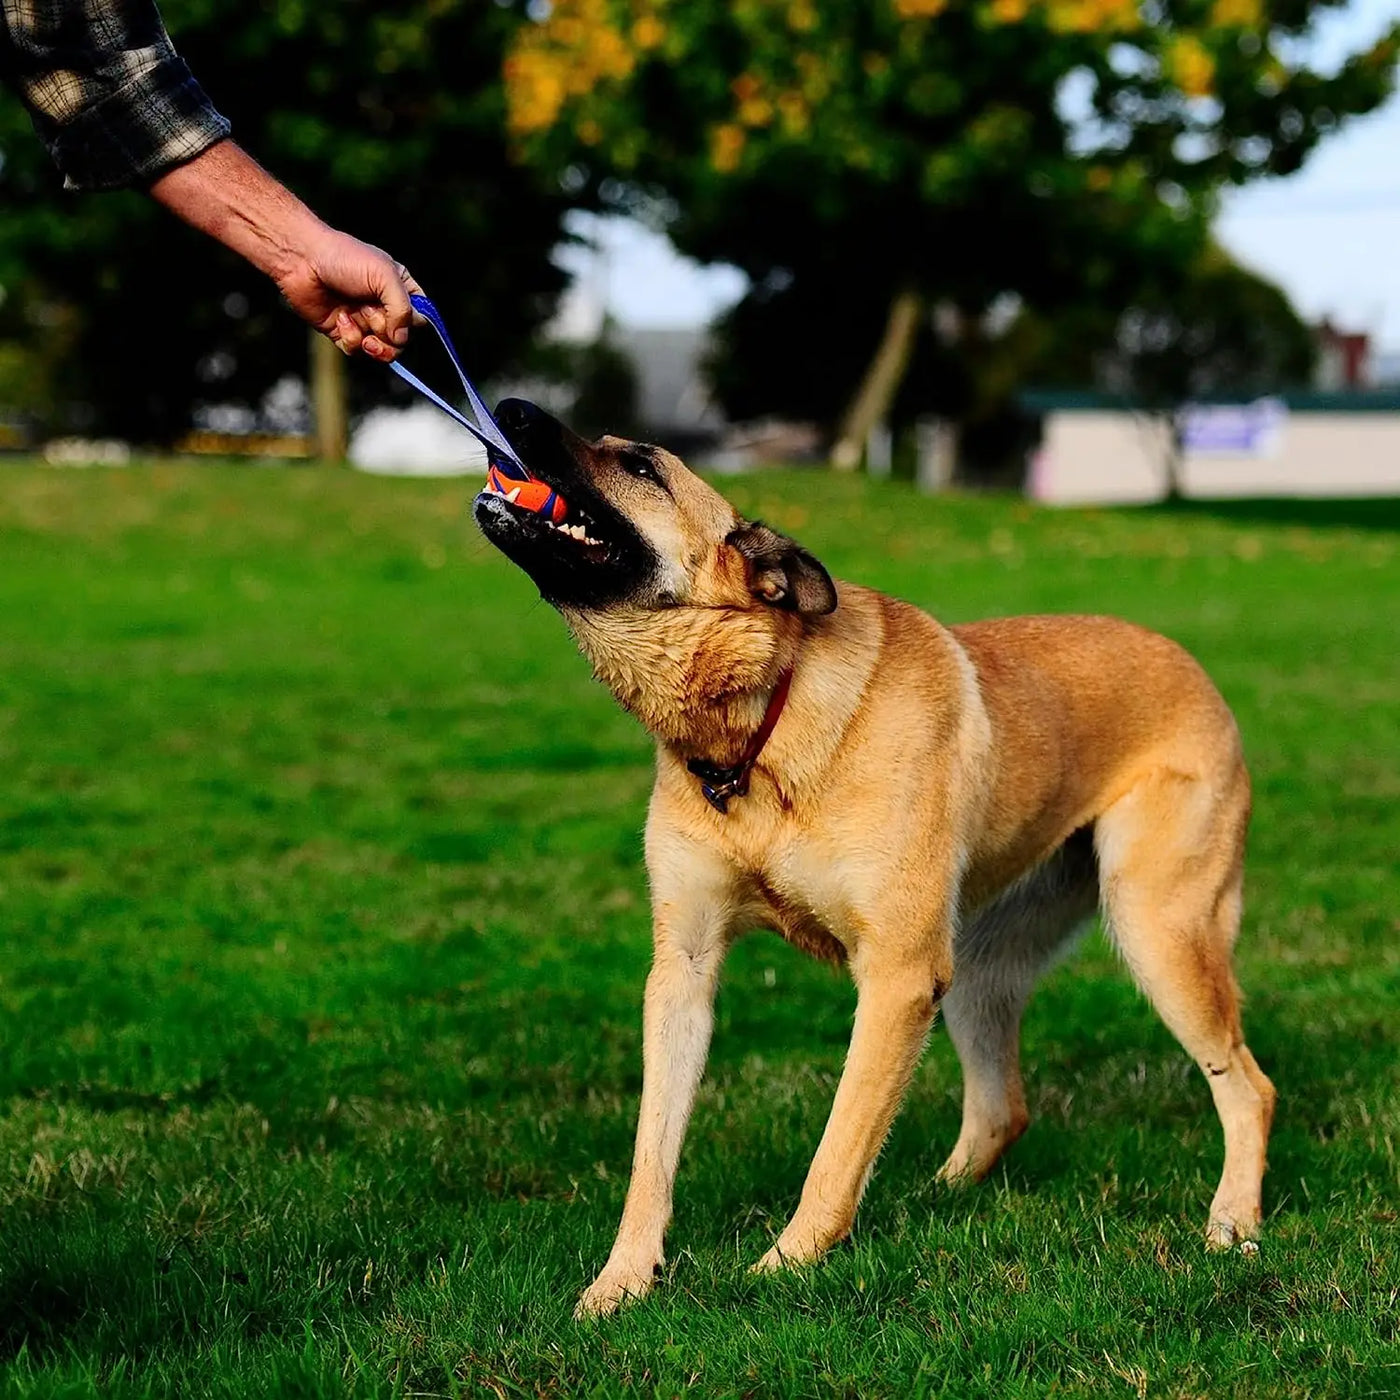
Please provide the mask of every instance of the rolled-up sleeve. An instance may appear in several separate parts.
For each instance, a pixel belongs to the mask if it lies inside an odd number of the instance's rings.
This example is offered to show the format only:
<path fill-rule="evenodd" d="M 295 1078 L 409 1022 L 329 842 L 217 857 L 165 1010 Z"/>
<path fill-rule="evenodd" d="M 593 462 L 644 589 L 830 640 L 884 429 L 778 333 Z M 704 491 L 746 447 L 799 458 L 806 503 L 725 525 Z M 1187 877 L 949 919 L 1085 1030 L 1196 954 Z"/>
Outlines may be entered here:
<path fill-rule="evenodd" d="M 229 123 L 218 113 L 170 42 L 155 5 L 146 0 L 0 0 L 5 32 L 0 38 L 0 64 L 27 106 L 36 130 L 72 189 L 97 190 L 148 183 L 229 135 Z"/>

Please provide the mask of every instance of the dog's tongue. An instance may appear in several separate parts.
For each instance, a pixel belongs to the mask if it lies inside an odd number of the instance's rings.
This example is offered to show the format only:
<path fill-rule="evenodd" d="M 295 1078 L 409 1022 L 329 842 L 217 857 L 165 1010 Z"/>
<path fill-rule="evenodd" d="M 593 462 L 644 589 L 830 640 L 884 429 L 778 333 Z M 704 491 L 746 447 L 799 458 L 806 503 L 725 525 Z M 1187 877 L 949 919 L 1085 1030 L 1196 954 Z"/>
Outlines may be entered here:
<path fill-rule="evenodd" d="M 486 492 L 503 498 L 518 508 L 542 515 L 557 525 L 565 520 L 568 508 L 565 499 L 546 483 L 532 476 L 522 481 L 510 475 L 493 460 L 488 465 Z"/>

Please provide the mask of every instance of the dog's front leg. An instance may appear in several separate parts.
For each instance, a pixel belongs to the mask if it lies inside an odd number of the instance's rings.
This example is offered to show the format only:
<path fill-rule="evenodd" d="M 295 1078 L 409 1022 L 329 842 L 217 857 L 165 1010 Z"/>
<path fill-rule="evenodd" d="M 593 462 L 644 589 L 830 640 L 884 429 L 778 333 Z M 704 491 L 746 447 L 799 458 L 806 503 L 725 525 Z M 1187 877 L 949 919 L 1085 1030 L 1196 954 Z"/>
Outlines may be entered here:
<path fill-rule="evenodd" d="M 645 992 L 643 1039 L 643 1085 L 632 1175 L 617 1238 L 605 1267 L 579 1300 L 575 1316 L 609 1314 L 626 1300 L 645 1296 L 664 1262 L 663 1239 L 672 1212 L 673 1186 L 684 1135 L 708 1052 L 718 975 L 729 940 L 730 911 L 729 880 L 708 853 L 678 862 L 661 862 L 649 848 L 654 908 L 654 957 Z"/>
<path fill-rule="evenodd" d="M 754 1268 L 765 1271 L 812 1261 L 848 1234 L 875 1161 L 897 1113 L 924 1044 L 937 1005 L 950 978 L 945 956 L 891 959 L 856 955 L 851 962 L 859 993 L 852 1037 L 828 1123 L 804 1184 L 799 1207 L 773 1247 Z"/>

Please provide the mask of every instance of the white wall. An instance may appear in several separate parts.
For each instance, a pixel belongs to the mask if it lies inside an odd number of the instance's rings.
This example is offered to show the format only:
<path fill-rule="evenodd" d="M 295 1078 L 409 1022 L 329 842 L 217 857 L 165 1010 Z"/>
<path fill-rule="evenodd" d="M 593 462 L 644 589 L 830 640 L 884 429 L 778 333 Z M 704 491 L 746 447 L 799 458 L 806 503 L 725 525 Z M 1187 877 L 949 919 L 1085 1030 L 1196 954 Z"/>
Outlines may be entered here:
<path fill-rule="evenodd" d="M 1184 492 L 1197 497 L 1302 496 L 1324 497 L 1400 495 L 1400 412 L 1310 412 L 1292 412 L 1268 455 L 1188 454 L 1181 469 Z M 1168 431 L 1166 423 L 1120 411 L 1070 410 L 1047 413 L 1042 446 L 1032 464 L 1028 490 L 1036 500 L 1066 504 L 1145 502 L 1160 499 L 1165 492 Z"/>

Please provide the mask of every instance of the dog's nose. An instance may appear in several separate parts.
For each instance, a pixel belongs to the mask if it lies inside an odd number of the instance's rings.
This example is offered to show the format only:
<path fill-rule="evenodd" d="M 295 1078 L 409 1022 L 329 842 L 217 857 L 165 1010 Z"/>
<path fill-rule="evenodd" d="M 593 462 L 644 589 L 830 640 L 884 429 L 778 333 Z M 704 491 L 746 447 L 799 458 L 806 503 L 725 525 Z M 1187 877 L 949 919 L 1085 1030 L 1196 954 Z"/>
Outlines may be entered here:
<path fill-rule="evenodd" d="M 495 417 L 503 429 L 521 431 L 537 425 L 550 417 L 544 411 L 534 404 L 526 400 L 518 398 L 508 398 L 501 401 L 495 411 Z"/>

